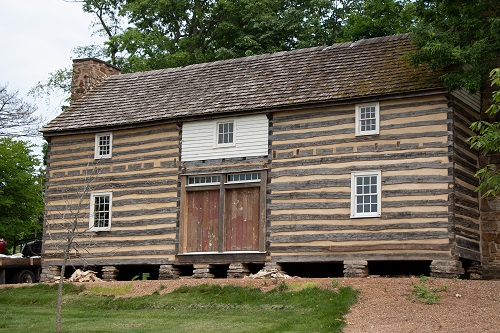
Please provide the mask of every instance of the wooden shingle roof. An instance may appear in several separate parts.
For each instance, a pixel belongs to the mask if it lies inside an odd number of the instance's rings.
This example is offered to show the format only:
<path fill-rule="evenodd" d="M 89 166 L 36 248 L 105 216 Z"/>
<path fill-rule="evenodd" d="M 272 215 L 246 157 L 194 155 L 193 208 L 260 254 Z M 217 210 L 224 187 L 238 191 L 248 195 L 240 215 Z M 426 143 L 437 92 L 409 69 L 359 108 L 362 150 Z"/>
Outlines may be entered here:
<path fill-rule="evenodd" d="M 61 114 L 41 129 L 47 135 L 77 130 L 96 130 L 118 126 L 129 126 L 149 122 L 181 119 L 187 117 L 242 112 L 268 111 L 274 108 L 338 101 L 374 96 L 403 93 L 442 88 L 438 75 L 425 66 L 413 67 L 405 57 L 406 53 L 416 49 L 407 34 L 401 34 L 358 41 L 270 54 L 261 55 L 174 68 L 110 76 L 83 98 L 74 103 Z"/>

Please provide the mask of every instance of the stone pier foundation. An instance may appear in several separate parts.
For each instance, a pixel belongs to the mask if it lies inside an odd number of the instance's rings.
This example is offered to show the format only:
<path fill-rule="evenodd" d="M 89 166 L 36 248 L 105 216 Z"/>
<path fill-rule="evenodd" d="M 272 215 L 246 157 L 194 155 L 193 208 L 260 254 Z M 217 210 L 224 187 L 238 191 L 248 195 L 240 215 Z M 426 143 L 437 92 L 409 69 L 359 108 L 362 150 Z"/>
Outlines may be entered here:
<path fill-rule="evenodd" d="M 210 269 L 212 268 L 212 265 L 208 264 L 194 264 L 193 267 L 194 268 L 192 277 L 195 278 L 214 278 L 214 274 L 210 273 Z"/>
<path fill-rule="evenodd" d="M 475 261 L 471 261 L 466 269 L 466 277 L 467 275 L 470 280 L 478 280 L 482 279 L 482 267 L 480 263 L 480 262 Z"/>
<path fill-rule="evenodd" d="M 159 272 L 159 280 L 179 279 L 180 275 L 180 270 L 172 265 L 169 264 L 165 265 L 160 265 Z"/>
<path fill-rule="evenodd" d="M 266 262 L 263 268 L 264 271 L 271 271 L 276 270 L 276 272 L 283 273 L 285 273 L 284 272 L 281 265 L 279 263 L 275 262 Z"/>
<path fill-rule="evenodd" d="M 40 277 L 40 282 L 54 282 L 59 279 L 61 271 L 61 267 L 59 266 L 44 266 L 43 265 L 42 270 Z"/>
<path fill-rule="evenodd" d="M 462 263 L 458 260 L 432 260 L 430 267 L 430 275 L 433 277 L 447 278 L 451 278 L 458 277 L 464 273 L 464 269 L 462 267 Z"/>
<path fill-rule="evenodd" d="M 116 266 L 103 266 L 101 270 L 102 275 L 102 279 L 105 281 L 116 281 L 119 270 Z"/>
<path fill-rule="evenodd" d="M 230 278 L 242 278 L 249 275 L 250 271 L 248 267 L 248 264 L 240 263 L 233 263 L 229 265 L 229 268 L 227 272 L 227 277 Z"/>
<path fill-rule="evenodd" d="M 344 277 L 366 277 L 369 275 L 368 266 L 368 262 L 366 261 L 361 260 L 358 260 L 354 261 L 344 261 L 344 267 L 343 274 L 344 272 Z"/>

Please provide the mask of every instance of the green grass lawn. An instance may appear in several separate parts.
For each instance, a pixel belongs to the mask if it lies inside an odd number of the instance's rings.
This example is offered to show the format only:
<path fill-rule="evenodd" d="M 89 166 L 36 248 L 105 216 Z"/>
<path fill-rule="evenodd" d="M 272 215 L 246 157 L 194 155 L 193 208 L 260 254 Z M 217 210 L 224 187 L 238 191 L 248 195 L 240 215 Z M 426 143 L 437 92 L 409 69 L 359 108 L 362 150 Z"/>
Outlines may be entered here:
<path fill-rule="evenodd" d="M 309 286 L 299 291 L 295 291 L 282 282 L 273 290 L 265 293 L 256 288 L 211 285 L 207 284 L 194 287 L 182 287 L 172 293 L 151 295 L 131 298 L 117 298 L 113 296 L 103 296 L 98 292 L 71 285 L 65 285 L 62 321 L 63 332 L 73 333 L 108 332 L 160 333 L 165 332 L 239 332 L 340 332 L 344 324 L 343 316 L 349 309 L 350 305 L 356 301 L 357 292 L 349 287 L 343 287 L 330 290 Z M 0 305 L 1 309 L 0 332 L 54 332 L 57 286 L 41 285 L 0 289 Z"/>

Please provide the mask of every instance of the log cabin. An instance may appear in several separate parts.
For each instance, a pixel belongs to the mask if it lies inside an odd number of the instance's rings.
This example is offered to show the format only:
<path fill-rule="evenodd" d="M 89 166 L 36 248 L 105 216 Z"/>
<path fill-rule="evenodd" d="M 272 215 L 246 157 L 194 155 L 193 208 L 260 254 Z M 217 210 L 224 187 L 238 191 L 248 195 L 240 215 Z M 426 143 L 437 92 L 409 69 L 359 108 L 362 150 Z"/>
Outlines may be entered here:
<path fill-rule="evenodd" d="M 71 105 L 41 129 L 48 144 L 42 278 L 47 280 L 60 272 L 68 228 L 75 227 L 69 265 L 97 269 L 105 280 L 130 279 L 140 273 L 151 278 L 167 279 L 187 275 L 199 278 L 244 276 L 259 269 L 275 269 L 302 276 L 365 276 L 386 271 L 399 273 L 417 266 L 433 276 L 480 276 L 483 268 L 480 201 L 474 176 L 479 162 L 478 153 L 469 149 L 466 139 L 472 135 L 468 124 L 481 117 L 481 99 L 461 91 L 449 93 L 439 79 L 439 74 L 423 65 L 413 67 L 407 57 L 415 48 L 408 33 L 338 44 L 123 75 L 118 68 L 97 59 L 74 59 Z"/>

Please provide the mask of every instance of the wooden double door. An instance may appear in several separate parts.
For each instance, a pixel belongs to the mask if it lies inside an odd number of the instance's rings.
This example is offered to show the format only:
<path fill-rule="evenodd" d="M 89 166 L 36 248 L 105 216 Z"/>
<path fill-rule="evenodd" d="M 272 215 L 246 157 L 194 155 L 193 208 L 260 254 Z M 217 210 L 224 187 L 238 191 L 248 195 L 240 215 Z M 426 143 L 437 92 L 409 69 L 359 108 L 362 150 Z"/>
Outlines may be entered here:
<path fill-rule="evenodd" d="M 187 191 L 186 196 L 187 213 L 185 217 L 185 252 L 217 252 L 240 251 L 259 251 L 262 240 L 261 190 L 260 186 L 247 186 L 234 188 L 221 188 Z"/>

